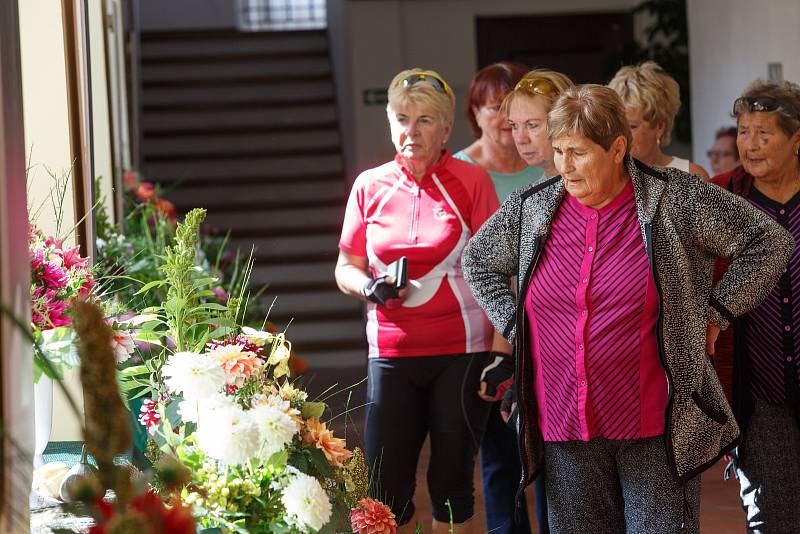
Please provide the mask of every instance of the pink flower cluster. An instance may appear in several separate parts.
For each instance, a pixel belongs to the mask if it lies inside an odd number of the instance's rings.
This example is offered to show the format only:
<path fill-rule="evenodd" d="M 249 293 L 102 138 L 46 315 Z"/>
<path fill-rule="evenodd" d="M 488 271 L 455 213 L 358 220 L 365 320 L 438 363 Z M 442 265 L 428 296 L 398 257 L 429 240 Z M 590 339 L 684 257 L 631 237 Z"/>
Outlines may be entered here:
<path fill-rule="evenodd" d="M 69 309 L 73 299 L 86 297 L 91 294 L 95 284 L 87 258 L 80 256 L 79 247 L 65 248 L 62 240 L 46 236 L 32 225 L 29 231 L 29 251 L 31 270 L 32 323 L 36 329 L 45 330 L 61 326 L 67 326 L 71 324 Z"/>
<path fill-rule="evenodd" d="M 140 408 L 139 422 L 144 426 L 151 435 L 156 433 L 161 420 L 158 410 L 158 403 L 150 399 L 145 399 Z"/>

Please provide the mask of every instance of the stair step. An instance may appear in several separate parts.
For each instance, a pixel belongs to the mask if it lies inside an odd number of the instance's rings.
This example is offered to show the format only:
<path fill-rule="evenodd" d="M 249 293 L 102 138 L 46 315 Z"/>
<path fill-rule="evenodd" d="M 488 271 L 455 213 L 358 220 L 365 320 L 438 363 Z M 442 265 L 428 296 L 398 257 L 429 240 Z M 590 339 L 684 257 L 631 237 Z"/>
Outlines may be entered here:
<path fill-rule="evenodd" d="M 335 144 L 338 146 L 340 141 L 338 129 L 331 130 L 316 130 L 304 132 L 290 132 L 283 134 L 270 133 L 245 135 L 230 135 L 180 136 L 156 139 L 150 138 L 144 140 L 143 147 L 143 153 L 150 154 L 178 152 L 191 153 L 203 153 L 211 151 L 262 150 L 291 149 L 304 147 L 312 148 Z"/>
<path fill-rule="evenodd" d="M 329 350 L 314 351 L 304 350 L 301 345 L 296 348 L 296 352 L 309 366 L 310 373 L 316 370 L 336 369 L 345 368 L 363 368 L 363 372 L 360 376 L 366 377 L 367 351 L 366 342 L 363 342 L 363 346 L 359 349 Z M 338 384 L 338 389 L 354 385 L 360 380 L 356 380 L 352 383 Z M 361 417 L 357 414 L 352 414 L 356 417 Z M 358 387 L 365 387 L 363 384 Z"/>
<path fill-rule="evenodd" d="M 288 238 L 300 236 L 322 235 L 327 234 L 334 234 L 341 231 L 341 222 L 334 224 L 329 224 L 311 225 L 300 228 L 295 227 L 283 228 L 262 227 L 260 228 L 235 228 L 231 229 L 231 236 L 237 238 L 250 238 L 255 239 L 277 237 L 283 236 Z"/>
<path fill-rule="evenodd" d="M 144 89 L 178 87 L 224 87 L 253 85 L 294 84 L 305 82 L 313 83 L 331 80 L 332 74 L 329 70 L 309 73 L 301 72 L 290 75 L 285 73 L 272 74 L 246 75 L 231 76 L 227 75 L 222 78 L 211 74 L 207 74 L 190 79 L 175 78 L 142 80 L 141 84 Z"/>
<path fill-rule="evenodd" d="M 192 83 L 196 80 L 207 80 L 212 77 L 218 80 L 233 80 L 255 76 L 260 76 L 284 77 L 291 78 L 298 75 L 306 75 L 323 74 L 330 76 L 331 71 L 330 62 L 327 57 L 321 58 L 297 59 L 289 61 L 261 60 L 251 60 L 229 61 L 222 68 L 217 64 L 194 63 L 142 65 L 141 78 L 143 84 L 163 82 L 180 82 L 187 85 Z"/>
<path fill-rule="evenodd" d="M 183 129 L 192 128 L 198 129 L 209 128 L 210 131 L 225 126 L 240 128 L 244 126 L 270 126 L 325 122 L 336 121 L 336 106 L 331 104 L 311 105 L 300 108 L 291 108 L 240 110 L 200 110 L 190 115 L 179 112 L 146 113 L 142 117 L 142 126 L 145 132 L 179 128 Z"/>
<path fill-rule="evenodd" d="M 294 31 L 246 32 L 224 31 L 152 32 L 141 32 L 141 53 L 143 57 L 155 57 L 179 54 L 203 54 L 212 55 L 238 52 L 244 49 L 255 52 L 290 52 L 300 50 L 314 50 L 327 49 L 328 45 L 327 33 L 323 30 L 312 30 L 308 31 Z"/>
<path fill-rule="evenodd" d="M 233 102 L 263 98 L 267 95 L 273 99 L 292 98 L 298 99 L 309 98 L 335 97 L 333 83 L 329 80 L 292 84 L 254 85 L 239 87 L 179 87 L 153 88 L 142 94 L 142 102 L 144 106 L 174 102 L 201 102 L 205 101 L 220 102 Z"/>
<path fill-rule="evenodd" d="M 334 272 L 333 265 L 313 262 L 315 263 L 298 264 L 294 264 L 290 270 L 281 265 L 261 265 L 257 263 L 254 267 L 251 278 L 256 284 L 279 284 L 288 282 L 300 284 L 309 282 L 314 283 L 334 281 Z"/>
<path fill-rule="evenodd" d="M 310 251 L 319 252 L 327 251 L 333 253 L 335 259 L 338 255 L 338 242 L 340 235 L 338 232 L 329 234 L 289 237 L 280 236 L 269 238 L 230 238 L 229 245 L 232 251 L 237 249 L 248 252 L 255 246 L 255 254 L 258 258 L 258 262 L 261 263 L 275 257 L 286 255 L 295 255 Z"/>
<path fill-rule="evenodd" d="M 360 309 L 336 310 L 327 310 L 323 311 L 317 310 L 289 312 L 284 312 L 279 309 L 274 308 L 270 314 L 270 320 L 277 324 L 288 324 L 290 320 L 294 324 L 304 324 L 308 322 L 324 322 L 336 320 L 356 320 L 362 318 L 362 313 Z"/>
<path fill-rule="evenodd" d="M 341 154 L 341 147 L 337 144 L 331 145 L 312 147 L 265 148 L 229 150 L 219 150 L 199 152 L 191 151 L 177 151 L 173 152 L 161 151 L 149 154 L 143 159 L 148 163 L 161 163 L 181 161 L 201 161 L 225 163 L 244 160 L 298 156 L 313 157 L 321 155 Z"/>
<path fill-rule="evenodd" d="M 231 62 L 265 61 L 279 62 L 284 61 L 293 61 L 311 59 L 329 59 L 329 53 L 327 48 L 316 48 L 285 50 L 262 50 L 242 49 L 231 51 L 209 51 L 204 47 L 191 50 L 162 50 L 161 53 L 155 54 L 148 50 L 143 52 L 142 59 L 142 65 L 146 68 L 157 65 L 214 64 L 223 64 L 227 66 Z"/>
<path fill-rule="evenodd" d="M 209 210 L 217 213 L 234 211 L 242 213 L 252 213 L 260 217 L 261 212 L 279 209 L 284 210 L 290 209 L 297 210 L 311 210 L 319 208 L 341 207 L 343 202 L 340 198 L 332 199 L 319 199 L 315 197 L 295 200 L 287 200 L 270 196 L 263 200 L 233 201 L 227 194 L 225 198 L 205 203 L 201 206 Z M 179 212 L 187 212 L 198 205 L 194 203 L 186 203 L 181 199 L 176 205 Z"/>
<path fill-rule="evenodd" d="M 156 130 L 144 130 L 143 139 L 161 139 L 177 137 L 202 137 L 211 135 L 220 136 L 260 135 L 265 134 L 301 132 L 323 130 L 335 130 L 338 134 L 338 124 L 334 119 L 325 121 L 315 121 L 292 123 L 241 125 L 229 125 L 221 126 L 217 124 L 185 127 L 177 126 L 166 128 L 160 127 Z"/>
<path fill-rule="evenodd" d="M 268 172 L 280 177 L 295 176 L 302 179 L 303 175 L 318 173 L 323 170 L 342 174 L 342 160 L 340 155 L 336 154 L 325 155 L 261 158 L 233 161 L 222 164 L 217 163 L 212 165 L 206 162 L 176 162 L 148 163 L 143 169 L 144 174 L 154 180 L 166 182 L 189 179 L 196 181 L 205 180 L 215 181 L 217 185 L 224 186 L 227 181 L 239 177 L 250 177 Z"/>
<path fill-rule="evenodd" d="M 286 333 L 298 354 L 306 347 L 310 350 L 319 350 L 326 346 L 331 347 L 338 346 L 342 348 L 355 348 L 359 346 L 366 346 L 364 339 L 364 322 L 345 318 L 344 320 L 299 322 L 293 321 Z M 277 321 L 272 321 L 281 329 L 285 328 L 287 324 Z"/>
<path fill-rule="evenodd" d="M 217 101 L 196 101 L 190 102 L 182 101 L 153 104 L 144 104 L 143 109 L 144 113 L 191 113 L 212 111 L 249 110 L 255 110 L 275 108 L 293 108 L 311 106 L 328 106 L 337 104 L 333 96 L 322 96 L 324 97 L 265 98 Z"/>
<path fill-rule="evenodd" d="M 244 230 L 262 228 L 266 226 L 272 228 L 302 228 L 333 224 L 341 224 L 343 219 L 344 205 L 339 206 L 327 207 L 308 210 L 290 209 L 266 209 L 262 213 L 246 212 L 236 212 L 209 210 L 207 218 L 208 223 L 224 231 L 228 229 L 234 229 L 238 232 Z"/>
<path fill-rule="evenodd" d="M 343 179 L 315 180 L 299 179 L 273 183 L 267 180 L 239 183 L 227 181 L 223 184 L 216 184 L 212 182 L 189 182 L 178 185 L 165 183 L 163 195 L 181 208 L 202 207 L 217 207 L 240 199 L 251 205 L 260 201 L 272 206 L 283 202 L 291 204 L 312 200 L 328 202 L 337 201 L 344 206 L 347 192 Z"/>
<path fill-rule="evenodd" d="M 361 301 L 346 295 L 337 290 L 331 290 L 304 294 L 279 294 L 273 312 L 285 316 L 290 316 L 315 312 L 324 313 L 339 311 L 360 317 L 361 309 Z"/>

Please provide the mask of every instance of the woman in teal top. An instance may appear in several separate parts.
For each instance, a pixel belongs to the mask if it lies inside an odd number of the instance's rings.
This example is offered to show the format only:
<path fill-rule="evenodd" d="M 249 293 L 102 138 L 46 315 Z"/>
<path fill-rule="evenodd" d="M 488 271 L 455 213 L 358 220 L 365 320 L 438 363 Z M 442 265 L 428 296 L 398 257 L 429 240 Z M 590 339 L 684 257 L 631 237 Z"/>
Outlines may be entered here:
<path fill-rule="evenodd" d="M 493 180 L 499 200 L 504 200 L 512 191 L 540 180 L 544 174 L 542 169 L 530 165 L 517 149 L 507 115 L 501 108 L 504 98 L 512 91 L 528 70 L 524 65 L 506 62 L 491 64 L 479 71 L 470 83 L 464 111 L 477 141 L 453 156 L 481 167 L 487 171 Z M 485 400 L 493 404 L 481 446 L 481 462 L 487 530 L 495 534 L 531 534 L 531 526 L 525 502 L 521 502 L 519 522 L 514 521 L 516 493 L 519 482 L 520 465 L 515 432 L 505 424 L 500 414 L 499 402 L 493 399 L 500 393 L 493 386 L 488 392 L 484 389 L 478 394 Z M 493 363 L 482 372 L 481 381 L 487 381 L 498 372 L 489 368 L 497 362 L 505 363 L 513 348 L 501 335 L 496 334 L 492 348 Z M 539 506 L 537 512 L 541 532 L 546 533 L 546 512 L 544 506 Z"/>
<path fill-rule="evenodd" d="M 508 62 L 502 62 L 490 65 L 480 70 L 473 79 L 469 88 L 465 105 L 465 113 L 475 137 L 476 141 L 466 148 L 454 154 L 455 157 L 484 168 L 490 175 L 495 185 L 498 197 L 502 201 L 515 189 L 538 181 L 543 175 L 542 169 L 530 166 L 520 155 L 516 148 L 507 116 L 500 109 L 503 100 L 528 70 L 524 65 Z"/>

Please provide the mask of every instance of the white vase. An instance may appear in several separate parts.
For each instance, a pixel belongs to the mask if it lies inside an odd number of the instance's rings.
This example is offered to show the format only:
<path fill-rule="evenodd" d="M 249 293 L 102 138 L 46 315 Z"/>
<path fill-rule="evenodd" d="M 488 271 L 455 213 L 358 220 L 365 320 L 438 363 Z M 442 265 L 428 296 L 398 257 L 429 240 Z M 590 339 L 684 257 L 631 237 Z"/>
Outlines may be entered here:
<path fill-rule="evenodd" d="M 43 375 L 42 375 L 34 386 L 34 409 L 35 431 L 35 443 L 33 463 L 35 469 L 43 464 L 43 460 L 42 455 L 49 441 L 52 427 L 53 405 L 53 380 Z"/>

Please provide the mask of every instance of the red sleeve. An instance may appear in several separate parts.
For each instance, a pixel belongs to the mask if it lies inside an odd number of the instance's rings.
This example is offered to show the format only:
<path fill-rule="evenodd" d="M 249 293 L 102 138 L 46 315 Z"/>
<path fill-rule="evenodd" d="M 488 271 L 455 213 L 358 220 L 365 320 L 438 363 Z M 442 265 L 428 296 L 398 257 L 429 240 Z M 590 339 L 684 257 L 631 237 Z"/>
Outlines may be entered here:
<path fill-rule="evenodd" d="M 367 256 L 366 245 L 365 201 L 366 193 L 366 179 L 362 173 L 356 180 L 351 190 L 346 207 L 340 240 L 339 243 L 339 248 L 346 253 L 359 256 Z"/>
<path fill-rule="evenodd" d="M 483 168 L 475 167 L 476 173 L 474 184 L 472 213 L 470 219 L 471 230 L 474 235 L 485 221 L 496 212 L 500 205 L 493 182 L 487 172 Z"/>

